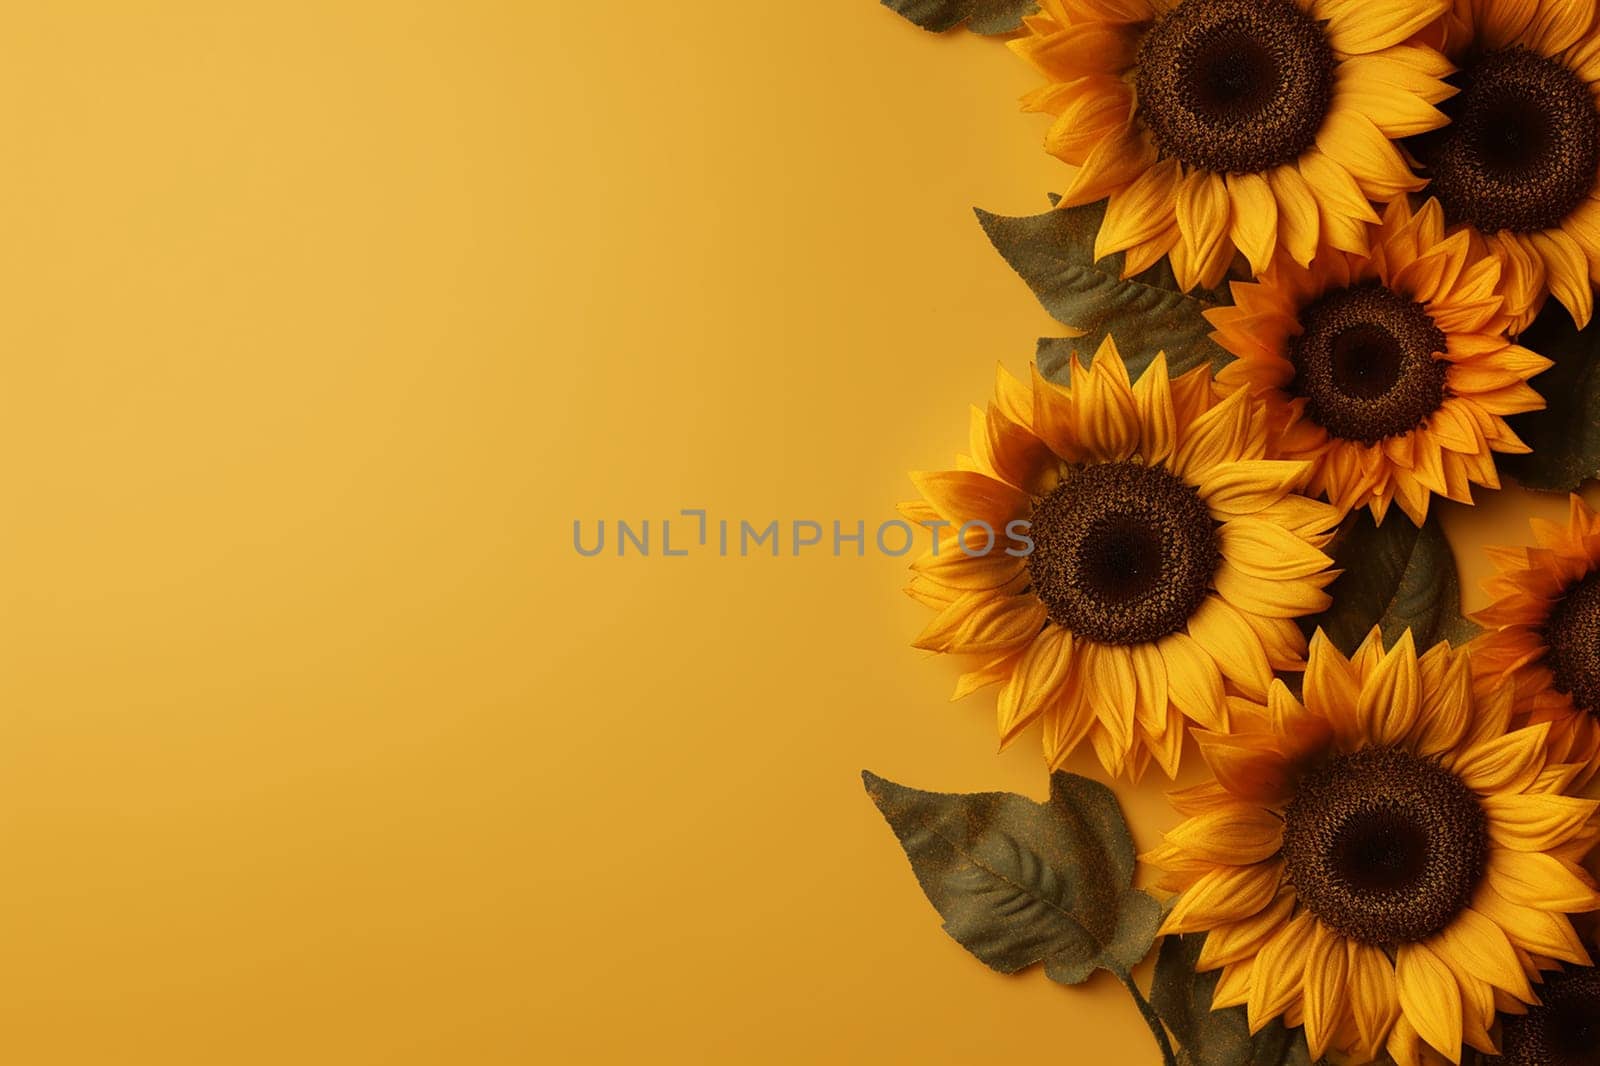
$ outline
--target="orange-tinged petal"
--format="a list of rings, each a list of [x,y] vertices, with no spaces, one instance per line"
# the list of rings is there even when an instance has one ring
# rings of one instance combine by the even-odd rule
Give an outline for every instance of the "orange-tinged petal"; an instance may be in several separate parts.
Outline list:
[[[1293,796],[1291,763],[1271,736],[1235,735],[1197,731],[1196,736],[1202,755],[1220,784],[1236,797],[1265,805],[1279,805],[1285,803]]]
[[[1351,664],[1319,627],[1309,641],[1308,664],[1303,680],[1304,703],[1311,712],[1328,720],[1339,736],[1347,741],[1353,740],[1357,729],[1356,706],[1362,684]]]

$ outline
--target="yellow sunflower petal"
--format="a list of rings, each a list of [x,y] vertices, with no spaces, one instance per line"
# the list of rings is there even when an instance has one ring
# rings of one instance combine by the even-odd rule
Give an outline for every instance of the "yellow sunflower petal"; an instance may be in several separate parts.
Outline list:
[[[1296,168],[1280,167],[1266,173],[1277,203],[1278,230],[1283,245],[1293,261],[1304,267],[1310,265],[1316,253],[1319,241],[1320,231],[1317,202],[1307,181]]]
[[[1167,228],[1175,226],[1174,206],[1180,175],[1176,160],[1165,160],[1145,170],[1124,190],[1111,195],[1105,215],[1096,237],[1094,255],[1097,260],[1154,238]]]
[[[1196,968],[1201,971],[1208,971],[1240,960],[1254,957],[1265,943],[1269,940],[1289,921],[1295,906],[1295,898],[1291,891],[1281,891],[1275,900],[1256,914],[1215,928],[1208,932]]]
[[[1327,22],[1326,31],[1334,48],[1343,53],[1356,54],[1372,52],[1404,42],[1439,17],[1448,5],[1442,0],[1334,0],[1313,0],[1312,11],[1316,18]]]
[[[1164,463],[1174,452],[1177,436],[1176,414],[1172,398],[1167,359],[1164,353],[1159,353],[1132,388],[1140,429],[1140,451],[1145,463],[1152,465]]]
[[[1310,942],[1306,950],[1303,995],[1306,1035],[1313,1060],[1322,1060],[1333,1041],[1348,1011],[1349,991],[1347,984],[1348,957],[1343,937],[1318,922],[1313,924]]]
[[[1009,744],[1056,699],[1070,675],[1073,661],[1073,637],[1060,626],[1048,626],[1029,646],[1011,677],[1000,693],[997,708],[999,733],[1003,745]]]
[[[1305,462],[1277,460],[1249,460],[1230,462],[1218,459],[1218,464],[1204,473],[1197,485],[1198,492],[1213,513],[1224,520],[1251,516],[1279,502],[1302,482],[1310,466]]]
[[[1162,639],[1158,646],[1166,668],[1169,694],[1173,705],[1190,719],[1208,728],[1225,729],[1227,721],[1221,672],[1212,658],[1196,640],[1180,632]]]
[[[1480,801],[1489,819],[1491,836],[1505,847],[1522,851],[1549,851],[1573,838],[1592,821],[1600,805],[1598,801],[1553,794],[1509,794],[1497,793],[1481,797]]]
[[[1332,600],[1315,582],[1274,580],[1253,575],[1225,558],[1215,574],[1214,584],[1218,592],[1231,604],[1243,610],[1268,617],[1281,618],[1305,617],[1327,609]]]
[[[1260,174],[1229,174],[1226,178],[1227,193],[1231,204],[1229,231],[1233,243],[1246,257],[1254,274],[1262,274],[1271,263],[1278,238],[1277,203],[1270,185]]]
[[[1467,786],[1484,794],[1523,791],[1544,766],[1543,755],[1550,730],[1549,723],[1541,723],[1471,747],[1450,762],[1450,768]]]
[[[1091,688],[1090,700],[1099,721],[1118,748],[1125,752],[1133,747],[1134,717],[1137,700],[1137,682],[1133,667],[1133,660],[1127,648],[1113,645],[1101,645],[1085,642],[1080,648],[1085,668],[1081,676]]]
[[[1459,1062],[1462,1042],[1462,1008],[1460,990],[1449,969],[1435,953],[1421,943],[1401,944],[1396,953],[1396,972],[1401,1006],[1408,1021],[1428,1044],[1454,1062]]]
[[[1594,299],[1588,260],[1575,240],[1563,231],[1557,229],[1529,234],[1529,240],[1543,260],[1551,292],[1568,310],[1579,328],[1586,327],[1593,313]]]
[[[1407,735],[1414,725],[1420,704],[1420,681],[1413,637],[1409,628],[1380,661],[1375,669],[1363,679],[1357,703],[1357,716],[1367,740],[1375,746],[1391,746]]]
[[[1533,1002],[1534,994],[1526,974],[1519,962],[1514,948],[1502,929],[1496,923],[1479,912],[1469,908],[1459,913],[1455,920],[1430,941],[1430,948],[1456,973],[1467,973],[1509,993],[1524,1002]]]
[[[1400,1011],[1397,982],[1393,964],[1381,949],[1350,939],[1346,943],[1348,954],[1348,995],[1352,1014],[1359,1040],[1352,1050],[1358,1059],[1374,1059],[1387,1042]]]
[[[996,479],[980,473],[963,471],[942,471],[938,472],[913,472],[911,477],[927,501],[943,518],[958,525],[970,521],[986,521],[994,528],[1002,529],[1007,521],[1026,515],[1029,505],[1026,497],[1019,490]]]
[[[1269,858],[1280,849],[1284,823],[1269,811],[1244,805],[1235,806],[1202,814],[1183,823],[1167,833],[1166,841],[1192,858],[1216,865],[1248,866]]]
[[[1273,581],[1290,582],[1324,573],[1331,566],[1332,560],[1293,532],[1274,522],[1245,517],[1228,520],[1218,529],[1218,542],[1224,558],[1243,572]]]
[[[1205,875],[1177,901],[1161,928],[1162,935],[1200,931],[1256,914],[1269,904],[1277,894],[1282,872],[1279,863],[1264,862],[1248,866],[1220,867]]]
[[[1583,912],[1600,908],[1600,897],[1593,885],[1571,868],[1549,854],[1526,852],[1491,846],[1488,867],[1488,881],[1494,890],[1511,902],[1547,910]]]
[[[1213,286],[1219,281],[1234,250],[1229,235],[1232,207],[1223,177],[1206,171],[1196,170],[1186,175],[1178,184],[1174,212],[1185,255],[1173,263],[1180,287],[1186,290],[1199,286]]]
[[[1318,924],[1309,912],[1302,912],[1274,936],[1259,953],[1254,964],[1248,1007],[1248,1022],[1253,1034],[1287,1010],[1301,993],[1307,960],[1306,955]]]

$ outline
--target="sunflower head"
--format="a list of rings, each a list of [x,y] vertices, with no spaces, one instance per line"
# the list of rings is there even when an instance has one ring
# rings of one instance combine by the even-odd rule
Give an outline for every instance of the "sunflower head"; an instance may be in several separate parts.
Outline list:
[[[956,695],[1000,682],[999,729],[1004,745],[1039,720],[1047,760],[1056,768],[1086,739],[1111,774],[1141,775],[1153,757],[1169,775],[1176,774],[1187,722],[1226,729],[1229,692],[1264,698],[1273,670],[1298,668],[1305,648],[1294,618],[1325,608],[1330,561],[1320,549],[1338,515],[1297,492],[1305,464],[1264,458],[1262,409],[1244,392],[1223,393],[1203,368],[1172,380],[1160,354],[1134,385],[1113,342],[1106,340],[1087,369],[1075,358],[1065,388],[1034,374],[1028,386],[1000,371],[996,400],[973,416],[970,454],[956,470],[912,475],[924,498],[903,508],[907,516],[948,530],[914,566],[910,593],[938,612],[916,643],[927,650],[980,656],[978,668],[963,676]],[[1015,534],[1023,549],[972,551],[972,542],[994,548],[986,528]]]
[[[1403,199],[1388,205],[1368,256],[1326,253],[1307,268],[1281,259],[1257,283],[1234,285],[1235,304],[1206,312],[1218,343],[1238,358],[1218,373],[1220,381],[1249,389],[1266,404],[1273,452],[1311,463],[1310,486],[1344,510],[1369,506],[1380,521],[1394,501],[1418,524],[1426,517],[1433,494],[1470,503],[1472,484],[1499,487],[1492,454],[1528,451],[1504,421],[1506,415],[1542,408],[1543,400],[1526,382],[1550,362],[1506,337],[1513,320],[1500,299],[1501,265],[1471,233],[1446,234],[1442,207],[1432,199],[1414,213]]]
[[[1443,106],[1451,123],[1417,138],[1410,147],[1429,169],[1430,191],[1442,201],[1449,224],[1479,233],[1504,264],[1508,305],[1515,310],[1514,328],[1519,331],[1533,320],[1547,296],[1554,293],[1582,327],[1593,309],[1591,278],[1600,275],[1600,113],[1595,96],[1600,80],[1600,29],[1593,0],[1527,0],[1517,3],[1456,0],[1431,33],[1460,68],[1450,81],[1461,91]]]
[[[1441,643],[1418,657],[1409,631],[1386,652],[1377,630],[1347,659],[1319,631],[1312,639],[1301,699],[1275,680],[1265,702],[1234,701],[1232,734],[1200,732],[1199,743],[1216,781],[1174,795],[1188,817],[1147,860],[1163,868],[1162,886],[1181,892],[1162,932],[1208,934],[1199,966],[1221,970],[1214,1007],[1246,1005],[1253,1030],[1278,1017],[1304,1027],[1315,1059],[1330,1051],[1366,1062],[1386,1049],[1402,1064],[1439,1054],[1459,1062],[1463,1043],[1492,1054],[1496,1004],[1531,1005],[1540,968],[1589,961],[1567,915],[1600,908],[1600,894],[1579,864],[1595,839],[1596,802],[1570,796],[1577,769],[1550,758],[1545,724],[1512,731],[1512,698],[1506,690],[1475,690],[1468,655]]]
[[[1572,495],[1565,523],[1534,520],[1535,546],[1490,549],[1497,572],[1484,583],[1492,603],[1474,616],[1486,629],[1472,644],[1473,664],[1485,687],[1505,686],[1515,694],[1518,714],[1529,723],[1547,724],[1556,758],[1583,766],[1585,779],[1600,769],[1600,519],[1579,496]]]
[[[1061,202],[1070,207],[1110,198],[1095,254],[1126,252],[1125,272],[1132,276],[1167,255],[1182,287],[1216,286],[1240,252],[1258,275],[1280,247],[1305,265],[1323,245],[1360,253],[1367,249],[1367,224],[1378,221],[1368,200],[1387,201],[1423,186],[1392,141],[1440,127],[1446,120],[1435,105],[1455,92],[1443,79],[1452,69],[1436,50],[1409,39],[1445,11],[1444,0],[1044,0],[1039,14],[1024,21],[1028,32],[1011,46],[1047,77],[1047,85],[1023,98],[1023,108],[1055,115],[1045,148],[1078,169]]]
[[[1523,1013],[1508,1014],[1502,1019],[1501,1055],[1492,1061],[1503,1066],[1591,1066],[1600,1060],[1600,972],[1591,967],[1561,971],[1549,976],[1539,990],[1540,1002]]]

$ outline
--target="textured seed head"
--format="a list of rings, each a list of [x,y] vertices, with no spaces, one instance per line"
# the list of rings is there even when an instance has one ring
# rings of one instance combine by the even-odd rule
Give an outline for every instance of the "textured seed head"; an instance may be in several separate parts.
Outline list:
[[[1531,1007],[1526,1015],[1505,1015],[1501,1057],[1488,1061],[1508,1066],[1600,1066],[1600,973],[1590,968],[1549,975],[1538,990],[1542,1005]]]
[[[1544,640],[1549,649],[1548,662],[1554,673],[1554,687],[1572,698],[1574,705],[1600,719],[1600,571],[1586,577],[1570,587],[1552,609],[1544,629]]]
[[[1395,748],[1376,748],[1334,756],[1303,778],[1285,815],[1284,854],[1287,873],[1299,899],[1323,923],[1343,935],[1369,944],[1390,945],[1424,940],[1446,927],[1468,904],[1483,875],[1488,848],[1487,820],[1472,790],[1438,763]]]
[[[1329,292],[1304,308],[1299,317],[1302,333],[1290,341],[1289,356],[1296,370],[1289,391],[1307,399],[1306,416],[1337,438],[1369,444],[1414,430],[1438,410],[1444,400],[1447,363],[1435,356],[1446,348],[1447,338],[1419,304],[1379,284],[1368,283]]]
[[[1432,170],[1431,192],[1438,196],[1450,222],[1466,222],[1487,233],[1505,230],[1528,232],[1557,227],[1591,193],[1600,161],[1600,119],[1591,90],[1579,76],[1560,62],[1520,47],[1481,54],[1468,62],[1457,78],[1463,91],[1443,105],[1452,123],[1418,140],[1418,154]]]
[[[1185,0],[1158,20],[1141,43],[1135,80],[1140,114],[1164,154],[1201,169],[1219,173],[1259,173],[1293,160],[1312,145],[1329,109],[1334,81],[1334,56],[1321,27],[1289,0]]]
[[[1181,628],[1202,603],[1220,560],[1215,522],[1194,488],[1167,471],[1133,462],[1095,464],[1076,471],[1048,495],[1035,502],[1030,519],[1034,548],[1028,560],[1031,583],[1052,621],[1083,637],[1100,643],[1125,645],[1154,641]]]

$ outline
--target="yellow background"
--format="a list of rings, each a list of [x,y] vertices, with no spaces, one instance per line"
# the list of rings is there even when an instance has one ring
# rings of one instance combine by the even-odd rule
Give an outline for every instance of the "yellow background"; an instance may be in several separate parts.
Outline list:
[[[1064,176],[1038,149],[1042,125],[1013,106],[1032,78],[997,42],[925,36],[867,0],[794,3],[177,2],[10,5],[0,45],[0,471],[0,1062],[20,1066],[715,1062],[1152,1062],[1150,1041],[1119,988],[1102,981],[1082,991],[991,974],[947,939],[856,778],[862,766],[924,788],[1044,790],[1033,742],[995,758],[990,693],[950,706],[954,667],[908,649],[924,612],[900,594],[904,562],[886,558],[578,558],[572,520],[659,519],[698,505],[716,517],[882,521],[908,489],[904,470],[948,463],[999,359],[1019,371],[1049,321],[985,243],[968,207],[1031,214]],[[1524,539],[1524,512],[1559,513],[1560,500],[1498,497],[1472,518],[1449,512],[1455,543]],[[1171,820],[1155,783],[1120,791],[1146,847]]]

